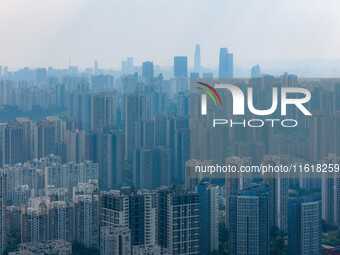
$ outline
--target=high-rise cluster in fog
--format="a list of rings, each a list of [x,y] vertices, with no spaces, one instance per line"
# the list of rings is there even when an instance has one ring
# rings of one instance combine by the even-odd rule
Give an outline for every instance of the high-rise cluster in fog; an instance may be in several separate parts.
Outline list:
[[[330,86],[323,86],[320,82],[312,81],[305,84],[311,91],[313,99],[308,106],[314,114],[308,119],[292,108],[287,113],[297,119],[302,129],[292,133],[266,128],[259,129],[237,128],[220,131],[217,136],[204,129],[202,118],[195,119],[198,111],[192,104],[200,99],[190,94],[190,78],[226,78],[243,89],[250,85],[254,91],[254,104],[263,108],[269,107],[273,86],[292,87],[299,85],[297,76],[285,73],[279,77],[261,73],[259,64],[250,69],[251,79],[234,80],[234,55],[226,48],[219,49],[218,70],[205,67],[199,43],[194,48],[193,67],[188,56],[174,56],[172,70],[161,67],[151,60],[144,61],[141,66],[136,66],[132,57],[123,60],[119,71],[103,69],[96,59],[93,67],[82,70],[73,65],[66,69],[46,68],[24,68],[12,72],[6,66],[0,69],[0,251],[6,250],[6,235],[20,233],[21,243],[19,250],[38,250],[64,248],[65,254],[71,254],[70,247],[74,240],[85,247],[99,249],[101,254],[209,254],[228,245],[228,254],[269,254],[273,245],[271,233],[283,231],[281,238],[289,254],[321,254],[321,219],[330,227],[340,227],[340,181],[336,173],[316,178],[305,175],[291,177],[283,174],[256,176],[246,173],[231,173],[212,176],[195,172],[195,166],[207,167],[213,163],[202,155],[214,155],[224,164],[238,167],[248,165],[284,165],[292,162],[319,162],[336,165],[340,163],[339,130],[340,82],[329,81]],[[198,136],[209,141],[208,146],[198,146],[199,140],[193,141],[193,124],[201,131]],[[224,100],[224,104],[231,108],[232,101]]]

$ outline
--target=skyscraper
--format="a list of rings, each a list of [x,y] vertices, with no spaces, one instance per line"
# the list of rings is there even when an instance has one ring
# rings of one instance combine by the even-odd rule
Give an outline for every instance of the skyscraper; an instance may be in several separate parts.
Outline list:
[[[174,77],[186,77],[188,76],[187,65],[187,57],[185,56],[175,56],[174,59]]]
[[[147,62],[143,62],[142,67],[142,76],[143,78],[147,78],[150,79],[154,77],[154,67],[153,62],[149,61],[145,61]]]
[[[0,123],[0,167],[4,166],[3,165],[3,152],[2,154],[3,148],[3,135],[4,127],[7,125],[4,123]]]
[[[3,253],[6,247],[6,176],[5,174],[1,172],[0,175],[0,252]]]
[[[201,62],[200,49],[200,45],[198,44],[196,44],[195,47],[194,64],[194,72],[199,74],[201,71]]]
[[[75,210],[74,208],[75,218],[75,238],[77,242],[79,242],[88,248],[92,247],[99,248],[99,223],[100,225],[99,218],[99,196],[94,194],[78,194],[73,197],[74,204]]]
[[[73,162],[77,163],[84,162],[85,160],[85,156],[86,136],[85,131],[81,130],[82,131],[76,130],[78,131],[70,131],[66,130],[65,133],[65,138],[64,138],[66,146],[66,162]]]
[[[219,78],[233,78],[233,55],[232,53],[228,53],[228,49],[226,48],[222,48],[220,49],[219,64]]]
[[[41,158],[46,157],[50,154],[56,154],[57,150],[57,128],[55,122],[46,120],[39,120],[39,121],[35,123],[34,134],[34,154],[35,158]]]
[[[324,111],[313,111],[310,122],[309,135],[309,144],[310,160],[315,161],[315,162],[319,160],[320,160],[327,155],[328,151],[328,140],[326,137],[327,131],[329,127],[327,125],[327,117]]]
[[[173,179],[178,183],[184,184],[185,180],[185,163],[190,157],[190,129],[186,129],[182,128],[184,129],[179,129],[175,131],[174,142],[174,166]]]
[[[24,123],[13,121],[5,125],[3,129],[2,140],[2,164],[8,164],[12,165],[20,162],[22,163],[28,160],[27,156],[29,149],[25,143],[26,139],[26,132]]]
[[[92,109],[91,118],[92,116],[91,123],[92,131],[95,132],[102,132],[104,128],[113,125],[114,117],[114,96],[112,95],[108,95],[103,94],[99,95],[94,95],[92,96],[91,105],[91,111]]]
[[[134,184],[137,188],[144,189],[155,189],[163,185],[170,185],[171,175],[170,177],[171,166],[172,150],[167,147],[160,147],[144,147],[135,150],[134,161],[133,170],[134,168],[133,177]]]
[[[289,185],[289,180],[288,176],[284,173],[267,173],[264,177],[264,183],[269,185],[270,191],[269,189],[270,205],[270,217],[271,217],[270,221],[271,225],[277,227],[281,230],[287,231],[288,209],[288,201],[289,193],[288,195]],[[264,160],[264,165],[278,166],[283,165],[288,165],[288,157],[284,156],[270,155],[265,155]]]
[[[124,134],[116,130],[105,130],[102,138],[102,142],[101,151],[99,154],[99,178],[101,187],[105,190],[112,189],[117,189],[123,180],[124,170]]]
[[[335,84],[335,111],[340,111],[340,83],[336,83],[338,84]]]
[[[119,190],[112,190],[108,192],[102,192],[101,203],[101,225],[115,228],[121,226],[131,230],[131,245],[152,245],[156,244],[156,193],[144,190],[137,191],[133,188],[128,187],[124,187]]]
[[[231,191],[229,197],[229,206],[230,210],[229,215],[229,254],[233,255],[240,254],[269,255],[270,238],[269,213],[269,194],[267,186],[264,185],[256,188],[238,191]]]
[[[158,189],[158,216],[157,220],[158,230],[158,243],[159,245],[168,249],[170,254],[176,255],[179,254],[188,254],[192,255],[196,254],[200,254],[199,249],[199,200],[198,193],[189,191],[181,186],[171,186]]]
[[[251,78],[259,78],[261,77],[261,73],[259,64],[256,65],[251,68]]]
[[[309,196],[311,197],[298,198],[289,200],[288,210],[289,214],[288,219],[288,254],[292,255],[313,254],[321,254],[321,203],[320,199],[316,196]]]
[[[203,179],[198,186],[199,204],[200,232],[199,230],[200,244],[200,255],[207,255],[214,251],[218,249],[218,238],[219,234],[218,223],[218,187],[210,184],[210,183],[207,179]]]
[[[73,234],[74,227],[73,222],[74,216],[73,212],[74,212],[73,204],[65,201],[54,201],[49,204],[48,215],[48,234],[49,240],[61,240],[72,243],[73,242],[74,232]]]
[[[21,224],[22,222],[21,231],[21,243],[38,242],[48,240],[47,227],[46,227],[48,223],[47,212],[45,205],[41,204],[33,207],[28,207],[23,210],[21,218]]]
[[[125,144],[126,142],[125,151],[125,155],[126,159],[132,162],[133,158],[133,151],[136,147],[135,139],[136,133],[136,122],[140,120],[145,120],[147,111],[146,96],[138,94],[132,94],[126,96],[125,124]]]
[[[236,190],[241,190],[249,188],[251,185],[251,179],[249,178],[245,178],[244,173],[236,173],[228,172],[225,176],[225,181],[226,185],[225,186],[226,208],[226,219],[225,217],[226,227],[230,226],[229,225],[229,211],[230,213],[229,204],[229,196],[231,191]],[[251,165],[251,158],[247,157],[237,157],[234,156],[226,158],[226,165],[229,166],[236,166],[237,169],[240,169],[241,166],[246,166]]]
[[[339,227],[340,225],[340,178],[338,177],[338,173],[334,173],[328,172],[330,173],[323,173],[321,177],[322,208],[322,219],[328,224],[332,226]],[[330,154],[322,160],[323,163],[331,166],[333,164],[335,165],[340,163],[340,157],[338,157],[334,154]]]

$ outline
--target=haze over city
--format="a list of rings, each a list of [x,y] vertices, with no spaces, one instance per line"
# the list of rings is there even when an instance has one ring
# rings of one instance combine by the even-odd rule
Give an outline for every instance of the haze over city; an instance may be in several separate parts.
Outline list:
[[[338,12],[340,5],[339,1],[270,1],[266,0],[254,1],[206,1],[198,0],[178,1],[157,1],[153,0],[141,1],[134,0],[124,1],[65,1],[45,1],[41,0],[27,1],[2,1],[0,12],[0,26],[3,39],[0,42],[0,65],[6,65],[10,68],[52,66],[63,68],[70,64],[82,67],[92,66],[94,59],[98,60],[102,68],[119,68],[122,60],[129,56],[134,57],[135,64],[139,65],[147,59],[160,66],[172,66],[174,55],[193,56],[195,43],[201,44],[202,65],[215,67],[218,65],[219,47],[228,47],[234,54],[236,64],[251,64],[281,60],[340,59],[338,28],[340,24]],[[326,61],[327,66],[336,66],[339,61]],[[188,61],[189,66],[194,65],[192,56]],[[313,60],[312,64],[321,62]]]

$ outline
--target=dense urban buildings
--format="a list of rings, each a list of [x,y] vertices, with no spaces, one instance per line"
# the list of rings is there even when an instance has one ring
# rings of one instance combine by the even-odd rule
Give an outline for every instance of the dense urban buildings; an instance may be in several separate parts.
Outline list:
[[[234,55],[226,48],[221,48],[218,62],[218,69],[205,66],[201,58],[201,46],[196,44],[193,57],[175,56],[173,66],[165,68],[152,61],[143,61],[139,66],[131,56],[122,62],[121,70],[105,70],[96,59],[93,66],[84,69],[70,65],[68,69],[46,68],[26,68],[15,71],[6,67],[0,68],[0,204],[1,252],[7,249],[14,254],[31,254],[48,249],[51,254],[70,254],[71,244],[97,254],[186,254],[226,254],[268,254],[278,252],[293,254],[321,254],[323,244],[330,244],[340,225],[340,178],[335,170],[340,163],[339,128],[339,81],[331,79],[326,81],[298,79],[296,75],[285,73],[279,77],[262,73],[259,65],[252,66],[249,79],[234,79]],[[304,105],[312,112],[312,116],[306,116],[289,104],[287,115],[300,123],[296,129],[274,128],[270,126],[254,128],[245,125],[252,114],[246,111],[242,118],[234,118],[235,127],[210,129],[204,120],[224,117],[222,109],[233,109],[231,93],[217,89],[223,103],[219,106],[215,92],[211,92],[217,104],[208,96],[208,116],[201,115],[200,107],[195,104],[202,99],[191,90],[201,84],[192,83],[201,77],[205,79],[226,78],[245,92],[251,87],[254,108],[270,109],[274,89],[301,86],[311,91],[313,100]],[[271,169],[291,165],[298,170],[309,169],[310,173],[255,172],[256,167]],[[217,170],[218,164],[235,169],[249,167],[252,171],[209,172],[214,166]],[[312,165],[323,164],[327,175],[312,171]],[[271,116],[274,120],[282,117],[278,110]],[[261,115],[254,122],[263,120]]]

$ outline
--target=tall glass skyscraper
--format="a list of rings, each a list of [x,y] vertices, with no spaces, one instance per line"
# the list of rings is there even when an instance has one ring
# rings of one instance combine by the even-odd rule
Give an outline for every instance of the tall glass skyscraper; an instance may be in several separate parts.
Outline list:
[[[219,64],[219,78],[233,78],[233,54],[228,52],[228,49],[226,48],[222,48],[220,49]]]

